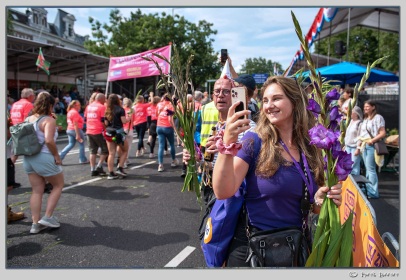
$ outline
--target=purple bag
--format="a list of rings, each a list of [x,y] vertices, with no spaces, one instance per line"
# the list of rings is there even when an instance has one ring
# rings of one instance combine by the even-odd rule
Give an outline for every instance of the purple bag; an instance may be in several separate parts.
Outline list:
[[[234,236],[235,231],[244,200],[245,182],[243,182],[236,194],[228,199],[220,200],[215,200],[213,207],[206,222],[204,235],[201,241],[201,245],[207,266],[210,267],[222,267],[227,257],[227,254],[230,243]]]

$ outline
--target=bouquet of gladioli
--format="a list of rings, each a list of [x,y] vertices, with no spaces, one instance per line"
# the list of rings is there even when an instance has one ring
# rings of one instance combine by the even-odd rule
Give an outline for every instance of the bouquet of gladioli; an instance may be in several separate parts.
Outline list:
[[[345,133],[351,119],[351,112],[356,102],[359,90],[362,88],[370,73],[370,69],[382,61],[385,57],[377,60],[369,67],[361,80],[360,85],[355,87],[354,95],[352,101],[349,106],[346,121],[341,120],[342,116],[338,109],[337,101],[340,96],[337,88],[331,85],[322,78],[319,73],[316,73],[315,66],[312,60],[308,46],[293,12],[292,16],[297,34],[299,38],[304,55],[309,68],[309,76],[314,87],[313,91],[309,97],[308,109],[312,111],[319,123],[308,132],[311,138],[310,143],[321,149],[325,160],[325,185],[331,187],[335,185],[340,181],[345,181],[347,177],[351,172],[353,163],[351,159],[351,155],[343,150]],[[352,255],[353,237],[352,226],[353,212],[349,213],[347,220],[341,226],[338,208],[331,199],[325,199],[322,205],[315,234],[313,240],[312,252],[307,261],[306,267],[352,267]]]
[[[195,109],[194,102],[188,105],[187,95],[189,90],[194,93],[194,88],[190,78],[190,67],[194,56],[190,55],[186,64],[183,64],[180,60],[179,52],[174,44],[173,47],[173,54],[170,62],[166,57],[165,57],[155,53],[153,55],[167,62],[171,67],[171,73],[163,74],[162,70],[158,62],[152,57],[143,57],[143,59],[154,62],[155,65],[160,73],[161,79],[158,84],[158,88],[165,87],[166,91],[179,99],[176,105],[172,98],[171,101],[175,111],[167,113],[174,115],[179,121],[179,128],[174,127],[176,133],[184,145],[184,148],[187,149],[190,154],[190,159],[187,166],[187,173],[185,177],[184,184],[182,188],[182,193],[186,190],[191,191],[195,191],[198,200],[200,203],[200,190],[196,165],[196,152],[199,159],[203,158],[199,149],[194,140],[194,134],[196,130],[196,125],[198,116],[195,113]]]

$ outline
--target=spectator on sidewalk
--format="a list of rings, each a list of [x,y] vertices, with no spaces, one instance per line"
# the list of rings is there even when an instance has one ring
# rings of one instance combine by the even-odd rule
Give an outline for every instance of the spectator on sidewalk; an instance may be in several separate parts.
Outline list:
[[[344,141],[345,143],[345,148],[346,152],[351,154],[351,159],[353,162],[351,174],[356,175],[360,175],[360,164],[361,160],[360,149],[357,144],[358,142],[358,138],[360,134],[360,126],[362,122],[363,118],[363,113],[360,107],[356,106],[352,109],[351,120],[347,128]]]
[[[379,198],[378,179],[376,163],[377,161],[380,162],[380,157],[377,155],[375,155],[375,151],[374,144],[382,139],[386,137],[385,121],[382,115],[377,113],[377,105],[376,101],[372,100],[368,100],[364,102],[364,120],[361,125],[359,146],[366,171],[365,177],[371,182],[366,184],[367,190],[367,198]]]

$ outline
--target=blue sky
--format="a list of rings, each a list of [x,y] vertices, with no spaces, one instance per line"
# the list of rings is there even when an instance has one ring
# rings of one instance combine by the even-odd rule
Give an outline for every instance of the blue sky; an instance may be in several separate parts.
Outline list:
[[[223,48],[227,48],[237,72],[247,58],[256,58],[260,57],[280,63],[285,70],[290,64],[300,44],[295,31],[291,15],[292,10],[299,21],[304,35],[308,31],[320,7],[278,7],[266,6],[264,7],[212,7],[208,8],[194,7],[141,8],[142,13],[159,13],[164,12],[178,14],[185,17],[188,21],[196,23],[203,19],[214,24],[212,28],[218,31],[214,38],[213,48],[218,52]],[[91,26],[87,19],[91,16],[103,23],[109,23],[109,14],[112,7],[76,7],[60,6],[59,8],[74,15],[76,19],[74,30],[78,35],[91,35]],[[137,11],[137,6],[132,7],[118,7],[123,17],[129,17],[131,11]],[[57,8],[43,6],[48,12],[48,21],[52,23],[57,13]],[[27,8],[15,8],[23,12]]]

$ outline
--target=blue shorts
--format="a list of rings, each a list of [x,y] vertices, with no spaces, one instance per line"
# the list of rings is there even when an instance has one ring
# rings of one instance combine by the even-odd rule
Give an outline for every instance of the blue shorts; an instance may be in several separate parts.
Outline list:
[[[61,166],[55,164],[55,160],[53,154],[41,152],[37,154],[32,156],[24,156],[23,163],[24,170],[28,174],[35,173],[39,175],[44,177],[48,177],[56,175],[63,171]]]

